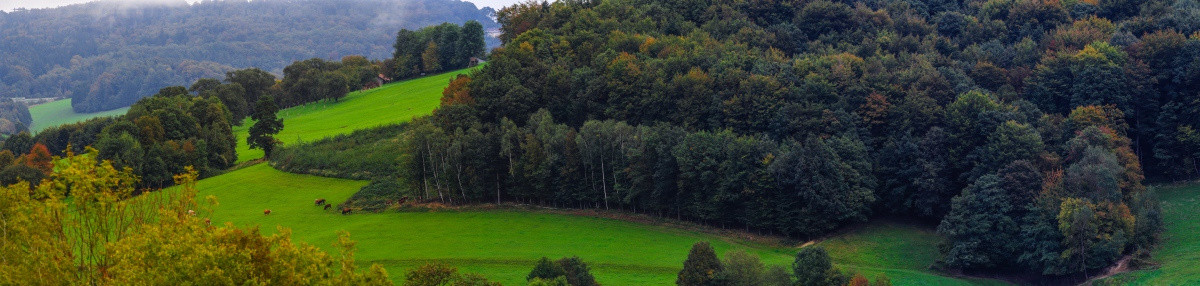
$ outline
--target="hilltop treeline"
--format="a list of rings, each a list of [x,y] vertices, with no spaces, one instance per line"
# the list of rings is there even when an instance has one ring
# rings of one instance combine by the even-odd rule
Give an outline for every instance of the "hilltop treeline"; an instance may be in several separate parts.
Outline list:
[[[1095,2],[1006,0],[950,2],[869,1],[615,1],[524,3],[498,12],[504,46],[492,52],[483,70],[450,82],[441,107],[430,118],[414,121],[400,137],[403,154],[398,173],[408,195],[450,203],[511,201],[561,207],[621,209],[797,237],[812,237],[877,214],[915,217],[939,223],[938,231],[947,237],[939,267],[964,270],[1013,271],[1049,275],[1067,275],[1105,267],[1126,254],[1143,252],[1154,243],[1161,226],[1158,204],[1142,184],[1145,176],[1161,179],[1196,177],[1200,139],[1193,129],[1200,124],[1200,72],[1200,26],[1193,23],[1199,10],[1186,1]]]
[[[484,54],[486,45],[483,27],[479,22],[469,21],[461,27],[455,24],[445,23],[435,26],[425,27],[415,31],[403,29],[398,32],[394,46],[395,52],[392,59],[386,62],[390,74],[395,78],[407,78],[428,73],[460,69],[469,66],[471,58],[482,58]]]
[[[448,0],[383,1],[379,0],[328,1],[264,0],[260,1],[201,1],[190,5],[186,2],[151,4],[134,4],[102,1],[50,9],[21,10],[0,14],[0,81],[0,97],[71,97],[75,112],[94,112],[127,106],[163,87],[207,77],[215,77],[235,68],[256,67],[277,73],[290,62],[310,58],[336,59],[349,55],[363,55],[369,58],[386,58],[390,56],[394,32],[402,28],[412,29],[446,22],[457,23],[476,21],[486,28],[493,28],[497,25],[488,15],[491,9],[481,10],[468,2]]]

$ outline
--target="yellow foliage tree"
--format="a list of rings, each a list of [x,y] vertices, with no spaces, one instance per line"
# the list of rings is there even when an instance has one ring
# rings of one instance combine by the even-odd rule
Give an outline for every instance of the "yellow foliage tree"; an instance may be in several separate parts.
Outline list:
[[[239,229],[228,223],[220,227],[209,225],[211,210],[198,208],[196,186],[197,172],[189,167],[187,173],[174,176],[179,189],[170,191],[138,192],[135,188],[138,179],[130,169],[117,170],[108,162],[96,162],[96,150],[89,148],[89,155],[68,157],[56,160],[55,172],[31,192],[25,182],[0,188],[0,262],[0,285],[52,284],[57,285],[176,285],[185,284],[208,285],[391,285],[386,272],[379,264],[364,272],[355,271],[354,243],[344,231],[334,245],[342,252],[338,257],[330,256],[312,245],[292,242],[289,230],[281,228],[277,235],[263,236],[257,228]],[[215,198],[210,196],[208,205],[215,205]]]

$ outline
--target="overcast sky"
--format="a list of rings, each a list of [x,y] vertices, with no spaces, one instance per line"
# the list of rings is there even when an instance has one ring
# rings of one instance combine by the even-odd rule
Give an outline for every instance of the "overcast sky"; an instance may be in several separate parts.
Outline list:
[[[90,2],[94,0],[0,0],[0,10],[7,11],[11,11],[12,9],[21,7],[28,8],[41,8],[56,7],[71,4]],[[474,3],[479,7],[492,7],[498,10],[501,7],[521,2],[524,0],[463,0]],[[178,0],[107,0],[110,1],[135,2],[175,2]],[[187,0],[190,2],[197,2],[193,0]]]

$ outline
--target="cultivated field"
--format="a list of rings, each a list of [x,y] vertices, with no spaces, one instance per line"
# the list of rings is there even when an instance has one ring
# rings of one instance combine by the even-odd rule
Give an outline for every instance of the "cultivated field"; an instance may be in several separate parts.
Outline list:
[[[439,105],[443,90],[450,80],[459,74],[470,72],[471,68],[389,84],[372,90],[352,92],[337,102],[318,102],[282,110],[277,114],[283,121],[285,129],[274,137],[286,144],[295,142],[316,140],[335,135],[349,133],[355,130],[408,121],[417,116],[428,115]],[[250,150],[246,144],[246,138],[252,121],[248,118],[246,123],[241,126],[235,126],[233,130],[238,139],[238,163],[260,158],[264,155],[260,149]]]
[[[128,107],[107,111],[92,113],[75,113],[71,107],[71,99],[60,100],[32,106],[28,107],[32,118],[32,123],[29,129],[34,133],[50,127],[66,124],[74,123],[97,117],[116,116],[124,115],[129,108]]]
[[[598,281],[606,285],[672,285],[691,245],[702,240],[712,242],[719,254],[735,249],[742,249],[760,256],[767,264],[790,265],[797,248],[762,245],[743,240],[661,226],[654,226],[609,219],[514,210],[361,213],[342,215],[333,210],[325,211],[313,205],[313,199],[324,198],[335,204],[346,199],[367,182],[337,179],[280,172],[263,163],[199,181],[200,196],[215,195],[220,203],[214,210],[215,222],[232,222],[239,226],[259,226],[265,233],[274,233],[278,225],[292,229],[294,238],[333,251],[331,244],[335,239],[337,230],[348,230],[358,243],[357,259],[364,263],[380,263],[386,267],[394,280],[402,280],[404,270],[428,262],[444,262],[470,272],[476,272],[507,285],[523,285],[525,276],[539,257],[579,256],[592,265]],[[898,285],[948,285],[971,284],[976,282],[938,276],[926,270],[936,237],[927,231],[909,226],[886,223],[862,227],[824,243],[840,266],[852,268],[872,276],[880,272],[886,273]],[[907,259],[906,253],[922,253],[915,259]],[[272,209],[272,215],[262,215],[263,209]]]

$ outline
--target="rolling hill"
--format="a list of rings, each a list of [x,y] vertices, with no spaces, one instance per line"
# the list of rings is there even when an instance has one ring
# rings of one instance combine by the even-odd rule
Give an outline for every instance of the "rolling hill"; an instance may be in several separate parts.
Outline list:
[[[124,115],[129,108],[127,107],[105,111],[89,113],[78,113],[73,110],[71,106],[72,99],[65,99],[31,106],[30,105],[29,109],[33,122],[29,128],[32,134],[50,127],[84,121],[91,118]]]
[[[355,130],[408,121],[417,116],[427,115],[439,106],[443,88],[456,76],[474,70],[470,68],[390,84],[370,90],[353,92],[338,102],[318,102],[281,110],[277,115],[283,119],[284,129],[274,137],[286,144],[320,139],[334,135],[349,133]],[[258,149],[251,150],[246,144],[249,127],[254,123],[248,119],[242,126],[235,126],[233,130],[238,140],[238,163],[260,158],[264,154]]]

